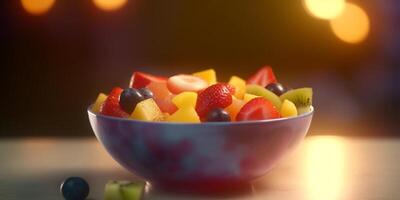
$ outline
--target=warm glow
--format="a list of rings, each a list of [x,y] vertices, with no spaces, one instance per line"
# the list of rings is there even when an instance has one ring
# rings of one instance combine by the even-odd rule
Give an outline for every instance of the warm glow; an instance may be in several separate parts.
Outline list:
[[[340,199],[344,182],[343,181],[345,169],[344,168],[345,164],[344,157],[343,141],[339,138],[331,136],[333,137],[318,137],[310,138],[306,151],[306,162],[305,171],[307,187],[307,194],[310,195],[308,199],[313,200],[335,200]]]
[[[341,14],[345,7],[345,0],[304,0],[304,4],[309,13],[316,17],[324,19],[332,19],[336,17]]]
[[[35,15],[39,15],[43,14],[47,12],[51,9],[55,2],[55,0],[21,0],[22,7],[29,13]]]
[[[93,0],[93,3],[99,8],[106,11],[113,11],[118,9],[122,7],[126,4],[127,0]]]
[[[365,12],[365,11],[356,5],[347,3],[344,12],[336,18],[330,21],[331,28],[336,36],[340,39],[346,42],[351,43],[358,43],[364,40],[367,36],[369,32],[370,26],[368,15]]]

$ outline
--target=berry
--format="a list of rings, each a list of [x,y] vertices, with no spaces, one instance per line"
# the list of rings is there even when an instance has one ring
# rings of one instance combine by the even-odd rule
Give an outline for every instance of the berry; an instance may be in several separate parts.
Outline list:
[[[208,83],[204,80],[195,76],[191,75],[181,74],[180,75],[176,75],[169,78],[167,82],[167,86],[169,90],[170,91],[175,94],[178,94],[182,92],[187,91],[197,92],[201,90],[202,90],[208,86]]]
[[[144,99],[153,98],[154,95],[152,91],[147,88],[140,88],[139,91],[142,95]]]
[[[138,103],[144,100],[144,98],[142,94],[141,94],[139,90],[132,88],[126,88],[128,89],[124,89],[120,96],[119,100],[121,108],[126,112],[128,113],[132,113],[132,112]]]
[[[276,83],[277,81],[276,77],[275,76],[271,67],[267,66],[265,66],[260,69],[247,80],[247,84],[255,84],[259,85],[263,87],[267,86],[270,83]]]
[[[231,118],[228,112],[223,109],[219,108],[215,108],[208,112],[206,119],[207,122],[227,122],[231,121]]]
[[[137,89],[145,87],[149,84],[153,82],[162,83],[167,81],[167,78],[159,76],[155,76],[141,72],[134,72],[131,78],[129,87],[133,88],[137,88]]]
[[[262,97],[258,97],[251,100],[243,106],[239,112],[236,117],[236,121],[261,120],[279,118],[280,116],[279,112],[277,110],[273,104],[269,101]]]
[[[61,185],[60,190],[63,196],[66,200],[83,200],[88,196],[89,192],[89,186],[87,182],[82,178],[78,177],[68,177]]]
[[[104,115],[119,117],[128,117],[129,115],[123,110],[122,109],[119,103],[119,97],[123,90],[121,89],[123,88],[115,87],[110,93],[109,95],[101,106],[100,109],[100,113]]]
[[[199,94],[197,99],[196,106],[196,110],[202,120],[206,116],[209,111],[215,108],[224,108],[228,106],[232,103],[232,89],[233,87],[227,84],[221,83],[217,83],[207,88]]]
[[[279,96],[288,91],[288,89],[281,84],[279,83],[271,83],[269,84],[265,87],[265,88],[270,91],[274,93],[278,96]]]

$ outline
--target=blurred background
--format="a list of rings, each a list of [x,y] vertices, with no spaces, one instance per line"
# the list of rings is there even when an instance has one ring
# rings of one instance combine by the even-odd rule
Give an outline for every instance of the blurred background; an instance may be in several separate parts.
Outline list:
[[[92,0],[78,1],[56,0],[17,0],[1,2],[0,12],[1,66],[0,78],[2,90],[0,124],[0,137],[43,136],[93,136],[86,114],[86,107],[94,101],[99,92],[109,92],[113,86],[127,87],[133,70],[163,75],[172,75],[178,73],[190,73],[211,67],[215,69],[220,81],[227,81],[232,74],[247,78],[260,67],[267,64],[272,66],[280,83],[293,87],[310,86],[314,88],[314,105],[316,112],[310,134],[323,134],[365,136],[400,136],[400,10],[400,0],[371,0],[367,1],[349,0],[279,0],[274,1],[260,0],[231,0],[207,1],[201,0],[171,0],[167,1],[147,0]]]

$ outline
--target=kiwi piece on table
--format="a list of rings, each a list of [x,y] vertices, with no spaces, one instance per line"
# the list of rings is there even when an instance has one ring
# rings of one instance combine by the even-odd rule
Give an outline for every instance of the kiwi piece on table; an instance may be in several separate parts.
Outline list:
[[[261,96],[268,100],[279,110],[281,107],[282,102],[280,98],[274,93],[268,90],[261,86],[253,84],[250,84],[246,86],[246,93],[252,94],[254,95]]]
[[[285,99],[289,100],[295,104],[297,108],[298,114],[301,114],[309,112],[311,110],[312,100],[312,95],[313,93],[312,88],[310,88],[306,87],[306,88],[293,89],[288,91],[280,96],[281,101],[284,101]]]
[[[110,181],[106,184],[105,188],[104,199],[107,200],[140,200],[142,195],[143,190],[145,186],[145,182],[139,182],[119,181]]]

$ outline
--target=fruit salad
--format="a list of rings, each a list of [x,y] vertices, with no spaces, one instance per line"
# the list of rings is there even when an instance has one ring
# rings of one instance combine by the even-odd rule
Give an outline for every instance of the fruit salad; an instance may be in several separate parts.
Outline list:
[[[307,87],[295,89],[291,89],[280,83],[278,81],[271,67],[264,66],[246,80],[238,76],[232,76],[228,82],[218,81],[215,70],[209,69],[191,74],[179,74],[168,77],[158,76],[142,72],[134,72],[130,81],[129,87],[126,88],[114,87],[108,95],[100,93],[91,108],[92,112],[104,115],[123,118],[129,118],[134,120],[176,122],[181,123],[226,122],[233,122],[295,117],[296,116],[305,113],[310,112],[312,104],[312,88]]]

